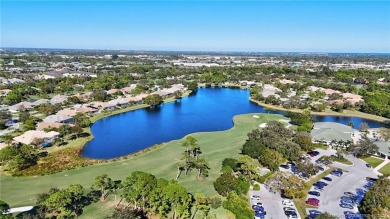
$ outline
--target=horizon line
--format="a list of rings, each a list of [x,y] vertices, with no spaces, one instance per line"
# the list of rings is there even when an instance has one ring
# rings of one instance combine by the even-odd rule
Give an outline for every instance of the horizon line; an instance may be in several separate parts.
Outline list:
[[[159,50],[137,49],[108,49],[110,48],[105,49],[99,48],[101,49],[95,48],[66,48],[46,47],[0,47],[0,49],[24,49],[47,50],[75,50],[98,51],[106,51],[139,52],[174,52],[178,53],[181,52],[188,53],[192,52],[201,53],[293,53],[326,54],[383,54],[390,55],[390,51],[388,52],[347,52],[325,51],[318,52],[302,51],[249,51],[245,51],[235,50],[237,51],[229,50]]]

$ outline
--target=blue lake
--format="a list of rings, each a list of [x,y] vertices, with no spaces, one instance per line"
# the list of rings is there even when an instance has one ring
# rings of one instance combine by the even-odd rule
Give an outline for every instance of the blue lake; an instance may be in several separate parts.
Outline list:
[[[238,114],[255,113],[266,113],[267,111],[262,107],[249,101],[249,90],[222,88],[199,88],[196,94],[183,98],[181,101],[164,104],[157,108],[150,109],[150,108],[136,110],[112,116],[99,120],[92,125],[91,129],[94,139],[87,143],[82,152],[83,157],[102,159],[108,159],[118,157],[136,152],[149,147],[153,145],[181,138],[191,133],[227,130],[233,126],[233,117]],[[361,122],[367,122],[371,128],[383,126],[379,122],[353,117],[323,116],[313,116],[316,121],[324,121],[335,122],[346,124],[351,121],[358,127]],[[283,114],[285,112],[278,111],[272,111],[272,113]]]

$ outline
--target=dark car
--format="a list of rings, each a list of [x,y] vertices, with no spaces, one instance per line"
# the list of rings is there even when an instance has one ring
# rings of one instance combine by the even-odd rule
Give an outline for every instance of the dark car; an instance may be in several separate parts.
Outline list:
[[[322,171],[326,170],[321,166],[317,166],[318,170]]]
[[[309,191],[309,193],[308,194],[316,196],[320,196],[320,192],[316,191]]]
[[[341,171],[333,170],[331,173],[332,175],[339,176],[339,177],[342,176],[343,172]]]
[[[341,204],[353,205],[356,203],[352,200],[347,200],[345,199],[340,201]]]
[[[287,165],[283,164],[279,166],[282,168],[287,169],[291,168]]]
[[[287,216],[290,218],[298,218],[298,216],[296,212],[294,212],[296,211],[292,212]]]
[[[308,154],[313,157],[314,156],[316,156],[320,154],[318,151],[309,151]]]
[[[317,215],[322,214],[322,212],[318,210],[309,210],[309,214],[319,214]]]
[[[367,163],[366,166],[366,167],[371,168],[372,166],[371,165]]]
[[[257,213],[256,212],[255,217],[259,218],[264,219],[266,214],[264,213]]]
[[[324,177],[321,179],[328,181],[332,181],[332,178],[328,177]]]
[[[349,204],[341,203],[338,205],[342,208],[354,209],[354,206]]]
[[[309,215],[307,216],[311,219],[312,219],[316,218],[318,215],[322,214],[322,212],[317,210],[309,210]]]
[[[309,214],[308,217],[310,219],[314,219],[320,215],[318,214]]]
[[[327,186],[328,184],[324,182],[320,181],[317,182],[312,185],[316,186],[320,186],[318,185],[323,186]]]
[[[296,214],[295,210],[287,210],[289,211],[284,211],[285,215],[288,216],[293,215],[291,214]]]

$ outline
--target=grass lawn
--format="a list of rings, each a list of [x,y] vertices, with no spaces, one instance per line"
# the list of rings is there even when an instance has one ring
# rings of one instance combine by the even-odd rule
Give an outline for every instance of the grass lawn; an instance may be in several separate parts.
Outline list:
[[[383,167],[380,169],[379,168],[379,172],[385,175],[390,175],[390,163],[387,164]]]
[[[177,171],[177,165],[181,152],[185,150],[181,145],[182,139],[165,143],[146,152],[135,155],[125,159],[119,159],[116,161],[108,162],[66,171],[50,175],[31,177],[14,177],[1,175],[0,184],[0,199],[5,201],[12,207],[22,206],[34,204],[36,194],[46,192],[52,187],[64,188],[71,184],[80,184],[88,189],[91,186],[96,176],[106,173],[110,177],[115,180],[123,179],[131,174],[132,171],[138,170],[148,172],[160,177],[168,179],[174,179]],[[215,132],[196,133],[192,135],[197,138],[200,146],[203,152],[202,157],[208,161],[210,169],[209,177],[202,179],[196,179],[196,171],[190,172],[188,176],[182,175],[178,181],[192,193],[201,192],[208,196],[216,194],[212,184],[220,174],[221,163],[224,158],[229,157],[237,157],[243,144],[247,138],[247,133],[256,128],[262,123],[286,118],[280,115],[272,114],[257,114],[259,118],[253,118],[251,113],[234,117],[234,127],[228,130]]]
[[[385,160],[374,157],[370,156],[370,157],[363,158],[363,160],[370,164],[373,168],[377,167],[380,164]]]
[[[332,157],[331,156],[331,161],[333,161],[341,163],[347,165],[352,165],[353,163],[347,159],[343,157],[342,158]]]
[[[330,168],[319,175],[308,181],[305,186],[304,194],[305,194],[302,198],[298,198],[294,199],[294,202],[299,214],[302,218],[305,218],[307,216],[306,211],[307,204],[305,203],[307,195],[310,190],[310,189],[314,183],[318,181],[329,174],[334,168]],[[312,206],[310,206],[310,208],[315,208]]]
[[[88,206],[83,209],[83,213],[77,218],[84,219],[88,219],[105,218],[111,215],[114,211],[115,206],[117,205],[121,197],[117,196],[117,200],[116,201],[113,195],[109,195],[106,201],[104,202],[99,201]],[[214,215],[219,219],[223,219],[228,218],[226,215],[226,210],[222,207],[217,208],[219,209],[210,209],[209,215]],[[202,219],[202,213],[201,211],[197,211],[195,215],[194,219]]]

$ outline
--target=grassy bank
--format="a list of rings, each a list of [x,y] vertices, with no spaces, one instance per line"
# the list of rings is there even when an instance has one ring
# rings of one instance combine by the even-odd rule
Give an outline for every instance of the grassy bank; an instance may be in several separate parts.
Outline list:
[[[325,116],[329,115],[334,116],[355,117],[357,117],[375,121],[382,122],[390,119],[383,117],[375,115],[369,114],[354,110],[345,110],[341,113],[333,111],[327,109],[325,112],[315,112],[311,111],[312,116],[313,115],[320,115]],[[300,109],[286,109],[280,106],[270,105],[272,104],[266,104],[260,101],[255,101],[257,100],[249,99],[253,102],[264,107],[271,109],[283,111],[288,111],[296,113],[303,113],[304,110]]]
[[[2,176],[0,180],[0,198],[8,203],[13,207],[34,204],[36,194],[46,192],[52,187],[56,187],[63,188],[71,184],[80,184],[89,189],[95,177],[106,172],[112,179],[123,179],[131,174],[131,172],[137,170],[149,172],[159,177],[170,179],[175,178],[177,167],[177,163],[181,153],[184,149],[181,145],[182,139],[165,143],[146,152],[128,158],[110,162],[97,164],[72,170],[68,170],[51,175],[31,177],[18,177]],[[212,184],[220,174],[221,163],[224,158],[238,156],[240,149],[247,138],[247,133],[256,128],[260,124],[266,122],[285,118],[279,115],[267,114],[260,114],[258,119],[252,117],[253,114],[234,116],[234,127],[228,130],[217,132],[196,133],[192,135],[197,138],[203,152],[202,156],[209,162],[210,171],[209,177],[200,180],[196,178],[196,171],[190,172],[187,177],[183,176],[179,177],[179,182],[193,193],[197,192],[201,192],[207,195],[212,195],[216,194]]]
[[[381,159],[375,157],[369,156],[371,157],[361,158],[368,163],[374,168],[376,167],[384,161],[385,160]]]
[[[390,163],[387,164],[383,167],[380,169],[379,168],[379,172],[385,175],[390,175]]]

